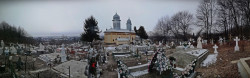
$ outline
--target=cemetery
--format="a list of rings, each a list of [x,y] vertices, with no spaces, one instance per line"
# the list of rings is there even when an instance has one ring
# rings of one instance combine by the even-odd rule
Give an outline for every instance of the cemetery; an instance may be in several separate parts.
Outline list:
[[[63,0],[49,1],[10,1],[0,0],[0,63],[0,78],[250,78],[250,0],[199,0],[185,1],[165,0],[161,1],[147,0],[141,0],[137,1],[131,0],[125,1],[121,0],[93,1],[78,0],[74,1]]]
[[[1,41],[1,46],[6,46],[0,48],[1,56],[1,73],[8,72],[15,72],[11,75],[15,76],[30,77],[48,77],[41,74],[49,74],[53,73],[52,77],[58,77],[69,78],[67,77],[76,78],[99,77],[108,77],[107,72],[112,77],[124,78],[143,77],[167,77],[165,78],[174,77],[189,77],[193,78],[198,76],[207,77],[227,77],[231,76],[236,77],[248,77],[249,71],[245,71],[249,65],[249,58],[246,51],[250,51],[249,46],[243,47],[240,45],[243,44],[250,45],[245,41],[241,41],[236,37],[234,41],[228,42],[221,44],[221,39],[216,43],[202,43],[202,39],[199,37],[197,40],[197,46],[192,42],[180,42],[177,44],[174,42],[169,42],[169,44],[162,44],[162,42],[152,43],[141,43],[129,45],[126,44],[122,45],[115,45],[109,46],[102,44],[95,44],[93,48],[85,46],[79,43],[67,44],[58,45],[53,47],[55,48],[48,47],[52,45],[41,44],[40,42],[38,46],[29,45],[31,46],[21,46],[29,49],[19,48],[13,44],[9,46],[5,45],[3,41]],[[32,50],[37,52],[29,54]],[[7,68],[12,66],[11,71]],[[54,50],[46,51],[49,48]],[[240,51],[244,48],[245,52]],[[233,75],[226,76],[231,73]],[[226,45],[231,43],[233,45]],[[100,45],[104,47],[102,49]],[[42,51],[44,53],[38,53]],[[30,74],[24,74],[28,72]],[[242,73],[237,73],[238,72],[244,72]]]

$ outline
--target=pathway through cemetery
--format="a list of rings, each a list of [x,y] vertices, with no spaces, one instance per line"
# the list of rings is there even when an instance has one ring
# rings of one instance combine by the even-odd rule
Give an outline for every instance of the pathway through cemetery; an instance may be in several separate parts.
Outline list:
[[[106,63],[102,66],[101,67],[103,70],[103,75],[101,75],[101,78],[117,78],[117,70],[116,72],[117,65],[115,61],[112,56],[108,56],[108,61],[107,65]]]

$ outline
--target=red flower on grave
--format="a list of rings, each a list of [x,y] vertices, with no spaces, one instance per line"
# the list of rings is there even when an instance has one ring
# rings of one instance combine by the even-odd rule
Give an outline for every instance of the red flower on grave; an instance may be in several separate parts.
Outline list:
[[[92,63],[92,67],[95,68],[96,63]]]

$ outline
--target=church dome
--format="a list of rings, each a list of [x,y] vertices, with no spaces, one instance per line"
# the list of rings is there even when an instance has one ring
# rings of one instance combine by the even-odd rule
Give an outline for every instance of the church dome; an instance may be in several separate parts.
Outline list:
[[[131,25],[131,20],[129,19],[128,18],[127,23],[130,23]]]
[[[120,20],[120,16],[116,13],[113,17],[113,19],[117,19]]]

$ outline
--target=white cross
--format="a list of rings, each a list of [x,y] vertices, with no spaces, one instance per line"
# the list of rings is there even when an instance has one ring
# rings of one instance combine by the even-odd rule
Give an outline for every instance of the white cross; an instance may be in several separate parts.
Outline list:
[[[236,46],[238,46],[238,41],[240,41],[240,38],[239,40],[237,36],[236,39],[233,40],[236,41]]]
[[[190,46],[191,44],[189,41],[188,45]]]
[[[222,41],[223,39],[222,40],[221,36],[219,40]]]
[[[214,48],[214,53],[218,53],[217,50],[218,46],[216,44],[212,47]]]
[[[235,51],[239,51],[238,41],[240,41],[240,38],[239,40],[237,36],[236,39],[233,40],[236,41]]]
[[[223,38],[222,40],[221,36],[219,40],[220,41],[220,45],[222,45]]]

